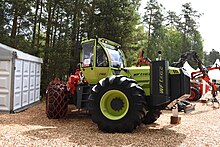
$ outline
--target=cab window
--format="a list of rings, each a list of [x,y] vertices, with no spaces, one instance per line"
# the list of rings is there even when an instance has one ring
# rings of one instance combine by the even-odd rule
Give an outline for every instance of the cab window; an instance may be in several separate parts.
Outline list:
[[[107,56],[104,50],[101,46],[101,45],[98,44],[97,47],[96,53],[97,51],[96,58],[96,66],[99,67],[108,67],[109,65]]]
[[[93,66],[93,61],[94,55],[93,51],[94,45],[94,41],[93,41],[86,43],[82,44],[82,62],[83,62],[82,66],[85,67],[89,67]]]

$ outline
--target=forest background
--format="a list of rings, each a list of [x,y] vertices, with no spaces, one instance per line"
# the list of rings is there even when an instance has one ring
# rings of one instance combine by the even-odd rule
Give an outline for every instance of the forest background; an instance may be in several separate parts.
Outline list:
[[[0,42],[35,56],[43,58],[42,73],[42,89],[45,90],[47,85],[55,76],[65,80],[70,73],[74,73],[76,66],[79,62],[80,42],[82,38],[86,37],[93,38],[97,36],[109,39],[121,44],[122,48],[125,53],[129,67],[134,65],[138,58],[141,50],[145,51],[144,57],[147,57],[153,60],[157,57],[157,51],[162,51],[163,58],[169,60],[170,63],[177,61],[182,54],[190,50],[195,50],[203,61],[206,66],[212,65],[217,58],[220,58],[220,55],[217,49],[212,49],[209,53],[203,51],[203,40],[198,28],[199,27],[198,20],[203,14],[194,9],[191,3],[182,4],[182,10],[180,14],[170,10],[167,11],[165,7],[156,0],[148,0],[144,10],[145,10],[143,17],[139,13],[139,9],[141,0],[53,0],[0,0]]]

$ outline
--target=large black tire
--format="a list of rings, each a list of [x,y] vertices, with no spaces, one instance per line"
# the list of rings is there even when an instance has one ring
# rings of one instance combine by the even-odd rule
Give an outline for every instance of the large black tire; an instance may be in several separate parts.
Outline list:
[[[189,98],[187,99],[190,101],[196,101],[200,99],[201,97],[201,95],[199,89],[194,87],[191,87],[191,94]]]
[[[67,90],[65,84],[61,83],[57,83],[51,82],[48,87],[47,89],[46,96],[46,113],[48,118],[51,119],[57,119],[65,117],[66,114],[68,110]]]
[[[93,87],[92,92],[89,98],[89,106],[90,104],[89,110],[91,114],[92,121],[96,123],[99,129],[105,132],[130,132],[134,130],[137,126],[141,124],[142,119],[146,112],[146,97],[144,92],[142,88],[133,80],[126,77],[120,76],[112,76],[101,80],[97,85]]]
[[[153,123],[159,118],[161,114],[161,110],[159,110],[155,109],[155,111],[153,108],[151,111],[150,109],[144,117],[142,121],[144,124],[152,124]]]

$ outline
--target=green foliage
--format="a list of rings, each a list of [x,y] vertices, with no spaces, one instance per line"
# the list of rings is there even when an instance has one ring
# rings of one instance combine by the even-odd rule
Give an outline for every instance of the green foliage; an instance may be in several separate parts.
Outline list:
[[[216,60],[216,59],[220,59],[220,52],[219,52],[214,49],[211,50],[213,51],[208,52],[210,53],[204,52],[204,59],[205,57],[204,64],[207,66],[212,66]]]
[[[88,37],[103,37],[112,40],[121,44],[127,58],[128,66],[135,65],[142,49],[145,51],[144,57],[147,57],[153,60],[155,59],[159,50],[163,51],[163,58],[167,59],[171,62],[176,61],[183,52],[190,50],[196,50],[200,56],[203,56],[202,38],[198,30],[198,23],[195,21],[201,16],[198,12],[192,9],[191,4],[184,4],[182,14],[178,15],[171,11],[165,12],[165,8],[155,0],[150,0],[145,7],[146,13],[143,18],[143,23],[138,13],[140,4],[140,0],[67,0],[63,1],[53,0],[0,0],[0,42],[36,56],[42,57],[44,62],[42,69],[42,86],[44,91],[49,81],[56,77],[66,80],[69,74],[74,72],[76,66],[79,61],[80,39],[87,36]],[[189,17],[183,17],[187,15]]]
[[[141,50],[143,50],[145,52],[144,57],[147,57],[147,50],[148,50],[146,45],[147,43],[147,36],[145,32],[144,31],[144,27],[142,26],[140,26],[136,28],[131,35],[133,37],[129,37],[128,39],[129,40],[125,42],[124,45],[126,50],[124,50],[126,57],[128,63],[126,64],[129,66],[136,65],[137,61],[138,57],[139,58]]]
[[[155,59],[158,51],[162,51],[163,57],[167,59],[171,62],[177,61],[180,55],[190,50],[194,50],[198,53],[201,58],[203,58],[203,51],[202,38],[198,29],[198,25],[197,20],[202,15],[192,8],[191,3],[187,3],[182,5],[182,14],[178,15],[176,13],[169,10],[167,13],[164,13],[165,8],[155,0],[149,0],[145,8],[146,10],[143,20],[146,25],[146,28],[148,36],[148,55]]]
[[[169,27],[171,28],[166,29],[165,36],[164,46],[163,53],[163,58],[164,58],[170,61],[171,63],[177,61],[181,55],[180,48],[181,50],[182,40],[183,42],[182,37],[182,36],[181,32],[177,31],[174,27]]]
[[[152,0],[148,1],[147,5],[145,8],[146,12],[143,18],[148,30],[148,40],[147,49],[148,47],[147,55],[154,59],[157,57],[155,56],[159,50],[162,50],[162,45],[164,37],[163,21],[164,21],[163,10],[164,9],[162,5],[160,4],[155,0]]]

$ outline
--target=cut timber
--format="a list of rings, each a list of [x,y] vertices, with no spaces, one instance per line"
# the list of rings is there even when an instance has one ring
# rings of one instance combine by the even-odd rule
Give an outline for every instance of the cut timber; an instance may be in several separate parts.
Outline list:
[[[181,122],[181,117],[179,117],[171,116],[171,122],[169,123],[174,124],[180,124]]]
[[[202,103],[208,103],[208,101],[204,99],[200,99],[199,102]]]

